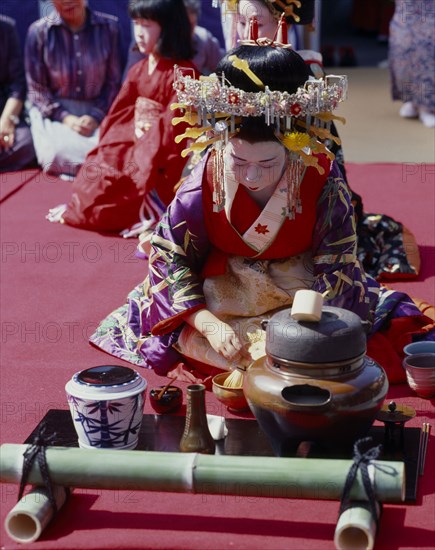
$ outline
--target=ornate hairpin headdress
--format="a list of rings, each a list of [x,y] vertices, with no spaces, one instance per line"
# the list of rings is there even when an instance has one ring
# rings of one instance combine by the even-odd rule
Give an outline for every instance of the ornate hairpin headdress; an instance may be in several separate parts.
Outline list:
[[[247,61],[232,55],[228,58],[234,67],[242,71],[259,88],[259,92],[248,92],[231,85],[224,75],[218,76],[214,74],[196,79],[193,70],[175,67],[174,85],[178,98],[178,103],[172,105],[173,109],[183,108],[184,116],[173,119],[173,125],[184,121],[193,126],[176,138],[177,143],[186,138],[197,140],[181,153],[184,157],[191,152],[199,153],[212,144],[219,153],[230,138],[236,134],[242,118],[263,116],[267,124],[275,126],[275,135],[289,151],[289,163],[292,180],[289,185],[288,215],[291,219],[301,209],[298,201],[301,171],[304,166],[314,166],[320,173],[324,171],[313,152],[326,154],[331,160],[335,157],[320,140],[333,139],[338,145],[341,141],[330,133],[331,120],[337,119],[345,122],[343,118],[335,116],[332,112],[347,96],[347,76],[329,75],[322,79],[310,79],[293,93],[270,90],[250,68]],[[250,39],[244,43],[257,46],[268,45],[276,47],[288,47],[288,45],[266,39],[257,39],[254,24]],[[219,176],[216,180],[215,193],[218,210],[223,206],[224,199]],[[279,38],[284,40],[285,32]]]
[[[248,92],[232,86],[224,76],[211,75],[197,80],[186,69],[177,67],[175,71],[175,87],[179,102],[174,108],[194,108],[197,114],[195,122],[201,122],[206,130],[211,130],[217,119],[227,120],[229,126],[234,132],[235,122],[235,117],[264,116],[267,124],[272,124],[283,121],[288,131],[294,123],[293,118],[301,119],[315,117],[326,123],[337,116],[330,114],[346,96],[347,82],[346,76],[329,75],[322,79],[309,79],[303,87],[299,87],[295,93],[291,93],[271,90],[265,85],[260,92]],[[239,68],[256,83],[263,84],[250,69],[247,62],[234,55],[229,57],[235,67]],[[315,133],[320,126],[317,122],[311,127],[310,119],[306,127]]]
[[[193,73],[186,69],[176,67],[174,86],[177,92],[178,104],[173,104],[172,109],[181,108],[185,110],[184,116],[173,119],[173,123],[186,122],[195,127],[187,129],[185,133],[177,137],[177,143],[186,138],[196,139],[205,135],[209,138],[195,143],[181,153],[185,156],[191,151],[201,151],[209,145],[222,140],[227,141],[229,136],[235,133],[241,117],[264,117],[267,125],[276,125],[276,135],[290,151],[298,152],[305,164],[314,165],[320,170],[317,159],[305,153],[303,149],[307,147],[312,151],[326,153],[332,160],[333,156],[318,139],[333,139],[339,144],[338,138],[330,134],[331,121],[337,119],[344,122],[343,118],[333,115],[332,111],[347,97],[347,76],[328,75],[323,79],[310,79],[294,93],[273,91],[263,84],[250,69],[246,60],[242,60],[234,55],[229,58],[235,67],[241,70],[263,90],[256,92],[247,92],[231,85],[224,76],[212,75],[195,79]]]

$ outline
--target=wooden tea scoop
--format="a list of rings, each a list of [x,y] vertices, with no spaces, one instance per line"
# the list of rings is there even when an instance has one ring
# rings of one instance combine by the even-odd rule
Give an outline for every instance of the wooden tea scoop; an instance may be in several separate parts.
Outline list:
[[[174,379],[170,379],[169,383],[165,386],[162,389],[157,396],[157,400],[160,400],[166,391],[170,386],[173,383]]]

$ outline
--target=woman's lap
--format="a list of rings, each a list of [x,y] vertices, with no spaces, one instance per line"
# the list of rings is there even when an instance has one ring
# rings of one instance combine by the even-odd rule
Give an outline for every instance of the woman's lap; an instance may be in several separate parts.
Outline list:
[[[82,164],[90,150],[98,144],[98,130],[90,137],[82,136],[64,124],[47,118],[43,118],[40,112],[36,107],[32,107],[29,112],[31,123],[31,129],[33,140],[38,162],[44,171],[57,174],[64,174],[75,175]]]

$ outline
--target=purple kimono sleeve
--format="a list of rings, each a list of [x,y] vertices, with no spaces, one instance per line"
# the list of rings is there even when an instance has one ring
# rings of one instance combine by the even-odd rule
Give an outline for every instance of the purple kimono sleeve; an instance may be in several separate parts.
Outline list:
[[[205,307],[205,300],[200,273],[210,247],[204,220],[201,185],[206,159],[203,160],[179,189],[174,199],[163,216],[151,240],[151,251],[149,263],[149,277],[151,301],[147,313],[147,322],[143,325],[148,325],[150,333],[154,335],[164,335],[176,330],[183,322],[186,314]]]
[[[328,291],[326,299],[328,305],[344,308],[352,311],[360,316],[363,321],[373,321],[374,311],[379,291],[379,284],[371,278],[367,277],[356,256],[357,240],[356,225],[349,188],[343,179],[335,161],[317,206],[317,220],[313,235],[313,256],[315,280],[313,289],[321,293]]]

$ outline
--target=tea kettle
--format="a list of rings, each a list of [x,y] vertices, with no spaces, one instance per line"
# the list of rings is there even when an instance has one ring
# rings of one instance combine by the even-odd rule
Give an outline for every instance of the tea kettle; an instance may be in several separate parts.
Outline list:
[[[303,307],[300,312],[297,292],[292,308],[286,308],[274,314],[263,326],[266,331],[266,356],[254,361],[245,374],[243,388],[250,408],[263,430],[268,435],[276,455],[292,454],[302,441],[309,441],[324,448],[344,448],[350,446],[358,438],[364,436],[371,426],[388,390],[388,381],[384,369],[366,355],[366,326],[356,314],[342,308],[323,305],[323,300],[315,297],[316,307]]]

